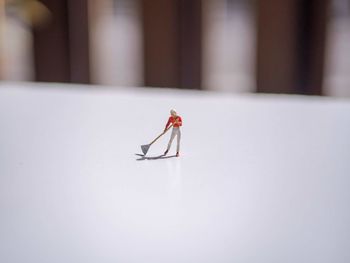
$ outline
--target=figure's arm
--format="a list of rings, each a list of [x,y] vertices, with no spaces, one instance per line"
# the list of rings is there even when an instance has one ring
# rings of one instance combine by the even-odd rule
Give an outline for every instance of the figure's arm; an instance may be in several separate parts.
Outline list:
[[[168,121],[164,129],[164,133],[166,131],[168,127],[171,123],[171,117],[169,117]]]

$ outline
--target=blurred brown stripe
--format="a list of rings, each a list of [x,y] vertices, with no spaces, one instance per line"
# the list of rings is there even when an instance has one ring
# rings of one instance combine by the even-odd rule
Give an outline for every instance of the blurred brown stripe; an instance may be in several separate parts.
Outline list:
[[[42,2],[50,11],[52,16],[50,20],[47,24],[41,25],[33,28],[34,59],[35,67],[35,77],[36,81],[61,82],[90,83],[89,46],[88,21],[88,5],[87,0],[43,0]]]
[[[5,0],[0,0],[0,80],[1,80],[5,78],[4,67],[4,40],[3,42],[4,37],[5,17]]]
[[[313,94],[317,95],[322,94],[322,85],[325,47],[326,29],[326,21],[328,6],[328,0],[322,1],[310,0],[257,0],[257,92],[286,93]]]
[[[143,0],[142,4],[144,56],[144,81],[146,86],[165,87],[172,87],[198,89],[201,88],[201,62],[202,52],[201,35],[202,25],[201,21],[202,13],[202,5],[201,0],[155,0],[151,1]]]

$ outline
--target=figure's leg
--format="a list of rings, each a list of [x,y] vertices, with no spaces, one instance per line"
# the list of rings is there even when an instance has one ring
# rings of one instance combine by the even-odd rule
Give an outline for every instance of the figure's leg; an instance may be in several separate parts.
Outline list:
[[[180,145],[181,137],[181,133],[180,129],[178,129],[177,136],[177,154],[175,155],[179,156]]]
[[[165,156],[167,154],[171,146],[173,140],[176,134],[174,128],[173,128],[169,142],[166,150],[164,154]]]

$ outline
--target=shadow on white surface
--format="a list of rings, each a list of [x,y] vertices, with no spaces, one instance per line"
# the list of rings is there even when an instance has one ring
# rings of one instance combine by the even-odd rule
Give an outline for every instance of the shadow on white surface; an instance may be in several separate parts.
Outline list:
[[[142,154],[134,154],[140,157],[142,157],[135,160],[139,161],[148,160],[154,160],[167,159],[176,157],[176,155],[172,155],[166,156],[164,154],[156,156],[146,156]]]

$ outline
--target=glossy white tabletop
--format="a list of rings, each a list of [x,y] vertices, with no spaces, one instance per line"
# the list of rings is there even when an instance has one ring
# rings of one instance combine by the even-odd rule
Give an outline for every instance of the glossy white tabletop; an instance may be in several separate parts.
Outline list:
[[[214,263],[234,262],[251,263],[350,262],[350,101],[326,98],[278,95],[235,95],[188,91],[149,89],[104,88],[50,84],[30,84],[2,83],[0,87],[0,263],[66,263],[70,262],[167,263],[203,262]],[[163,131],[171,108],[176,108],[183,119],[181,153],[179,158],[151,159],[164,152],[170,132],[149,148],[148,160],[136,155],[141,153],[140,145],[148,143]],[[174,144],[169,156],[174,155]]]

